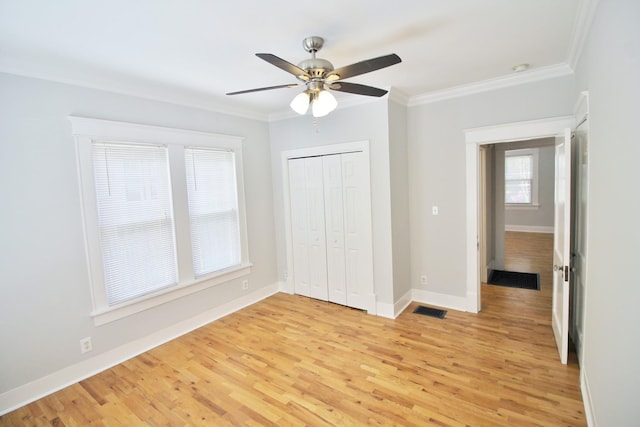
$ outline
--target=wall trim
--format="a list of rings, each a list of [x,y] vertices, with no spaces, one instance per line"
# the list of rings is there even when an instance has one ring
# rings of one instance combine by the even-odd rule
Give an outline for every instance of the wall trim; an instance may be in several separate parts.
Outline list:
[[[596,426],[597,424],[591,395],[589,385],[584,367],[581,371],[580,379],[581,389],[585,411],[586,420],[588,426]]]
[[[454,310],[466,312],[474,312],[474,310],[470,310],[467,297],[456,296],[434,292],[421,289],[414,289],[412,291],[412,298],[414,302],[438,306]]]
[[[278,292],[278,284],[276,283],[257,290],[220,306],[209,310],[144,337],[52,373],[36,380],[0,394],[0,416],[103,371],[147,351],[239,310],[256,303]]]
[[[378,302],[376,302],[376,310],[377,316],[383,317],[391,319],[395,319],[396,317],[394,304]]]
[[[568,55],[568,64],[574,71],[580,59],[589,31],[592,22],[598,5],[599,0],[582,0],[580,3],[574,24]]]
[[[539,68],[515,74],[511,74],[504,76],[454,87],[431,92],[416,96],[410,97],[407,105],[410,107],[432,103],[455,98],[476,94],[499,89],[565,76],[573,74],[573,69],[565,63],[558,64]]]
[[[536,233],[545,233],[554,234],[554,226],[539,226],[517,225],[505,225],[505,231],[521,232]]]
[[[45,70],[41,67],[32,67],[28,64],[15,61],[0,61],[0,72],[21,77],[31,78],[84,88],[160,102],[164,102],[179,106],[198,109],[221,114],[264,122],[268,121],[268,115],[244,108],[237,108],[206,94],[185,90],[171,85],[157,85],[144,80],[129,78],[123,79],[116,83],[108,76],[100,76],[96,78],[96,73],[83,70],[79,73],[74,71],[73,75],[69,75],[69,70],[65,71],[51,67]],[[86,76],[93,76],[88,80]],[[33,70],[39,68],[38,72]]]
[[[411,289],[398,299],[394,305],[394,318],[397,318],[413,301],[413,290]]]

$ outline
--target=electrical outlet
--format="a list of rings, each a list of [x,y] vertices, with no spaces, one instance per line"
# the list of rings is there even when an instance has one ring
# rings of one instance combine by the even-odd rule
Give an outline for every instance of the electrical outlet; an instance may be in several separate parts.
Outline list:
[[[284,275],[284,279],[287,280],[289,276],[288,270],[287,272],[285,269]]]
[[[243,280],[242,283],[242,289],[244,290],[248,290],[249,288],[249,284],[248,280]]]
[[[438,206],[432,206],[432,213],[434,216],[439,214],[439,210]]]
[[[92,342],[91,337],[87,337],[80,340],[80,345],[81,353],[83,354],[92,351]]]
[[[422,285],[426,285],[427,283],[427,277],[426,275],[422,275],[420,279]]]

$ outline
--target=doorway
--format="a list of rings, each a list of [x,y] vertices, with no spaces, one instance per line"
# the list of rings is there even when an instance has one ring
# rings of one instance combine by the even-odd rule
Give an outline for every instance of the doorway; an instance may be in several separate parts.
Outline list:
[[[466,152],[466,174],[467,221],[466,228],[467,232],[466,253],[467,263],[466,267],[467,275],[467,298],[468,311],[477,312],[481,310],[482,304],[481,299],[479,253],[480,243],[479,239],[480,209],[480,147],[484,145],[528,140],[552,137],[561,133],[567,128],[573,128],[575,121],[573,116],[563,117],[507,124],[481,128],[469,129],[465,130]]]
[[[571,131],[575,126],[574,116],[508,124],[490,127],[465,130],[467,170],[467,295],[470,311],[478,311],[482,308],[479,257],[480,243],[478,239],[482,212],[479,186],[481,161],[480,146],[488,144],[496,144],[514,141],[524,141],[538,138],[555,137],[555,171],[554,228],[552,314],[552,326],[562,364],[567,362],[567,353],[569,333],[570,249],[570,215]]]
[[[549,293],[553,261],[554,201],[554,138],[541,138],[532,140],[491,144],[481,146],[480,171],[481,194],[480,225],[480,281],[486,283],[490,272],[494,270],[502,271],[539,274],[541,291]]]

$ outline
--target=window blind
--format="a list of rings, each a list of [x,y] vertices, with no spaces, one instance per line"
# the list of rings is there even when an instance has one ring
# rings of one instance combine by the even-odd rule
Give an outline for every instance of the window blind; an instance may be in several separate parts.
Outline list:
[[[111,306],[177,284],[177,267],[167,148],[161,146],[107,143],[94,143],[92,149],[97,205],[107,302]]]
[[[241,251],[236,177],[234,153],[229,151],[199,148],[185,148],[185,162],[189,213],[194,274],[198,277],[236,265],[241,264]]]
[[[510,204],[528,204],[532,203],[533,158],[533,155],[525,155],[521,156],[505,156],[505,203]]]

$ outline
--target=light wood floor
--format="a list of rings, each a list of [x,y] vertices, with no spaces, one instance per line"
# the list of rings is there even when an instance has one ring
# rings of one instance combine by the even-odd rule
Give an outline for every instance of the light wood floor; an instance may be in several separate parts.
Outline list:
[[[413,314],[414,302],[395,321],[366,314],[360,311],[298,296],[278,294],[0,418],[1,426],[128,426],[319,425],[486,426],[501,425],[586,426],[579,384],[579,371],[574,357],[567,366],[560,364],[550,326],[550,303],[547,296],[548,279],[543,276],[542,292],[483,285],[483,311],[478,314],[449,311],[445,320]]]

